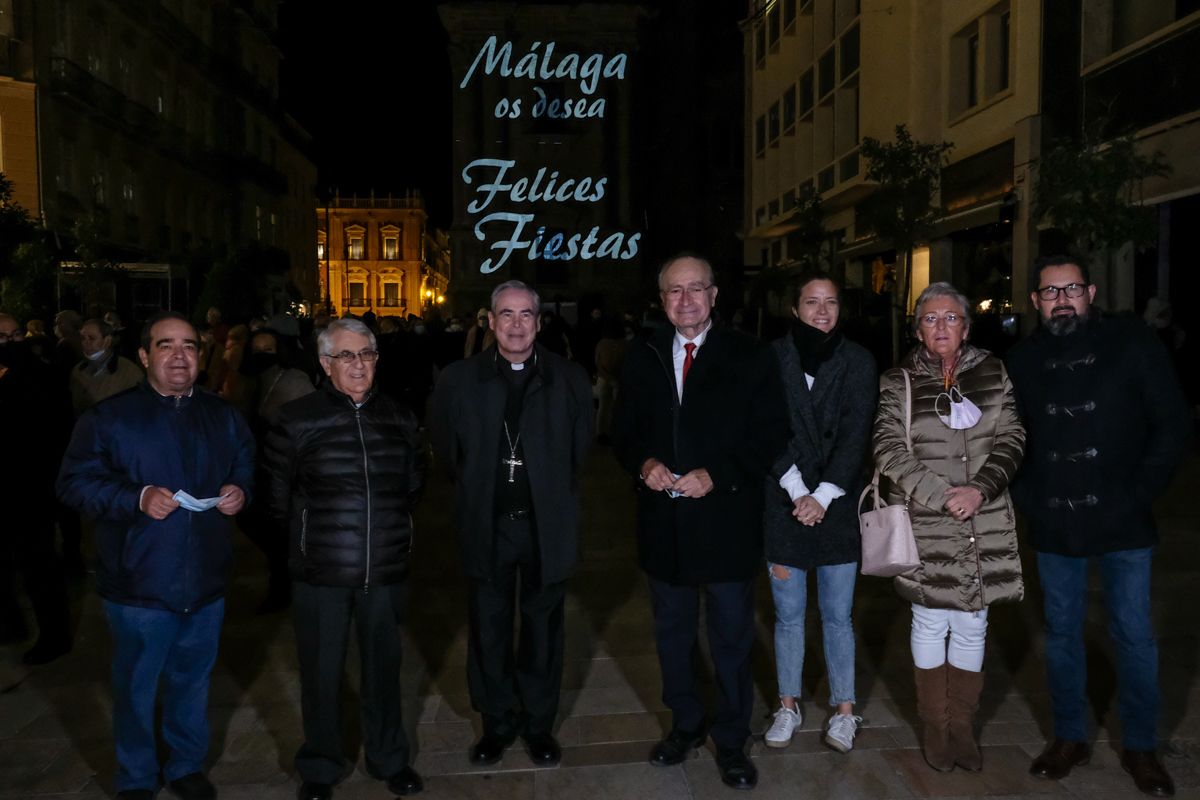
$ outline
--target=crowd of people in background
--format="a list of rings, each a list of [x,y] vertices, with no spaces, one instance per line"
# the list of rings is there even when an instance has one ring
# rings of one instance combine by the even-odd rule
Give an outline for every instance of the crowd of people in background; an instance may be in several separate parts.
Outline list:
[[[302,800],[328,800],[342,771],[338,685],[352,623],[359,636],[367,769],[401,796],[422,790],[399,719],[400,600],[428,444],[459,484],[456,514],[470,596],[469,689],[484,732],[469,754],[476,764],[495,764],[519,735],[537,765],[557,764],[562,753],[553,734],[563,659],[563,597],[578,551],[577,475],[590,443],[609,446],[637,489],[639,564],[648,576],[669,730],[649,755],[655,766],[674,766],[711,736],[723,782],[733,788],[754,788],[758,772],[748,754],[755,577],[766,567],[776,614],[774,644],[780,703],[764,742],[786,748],[799,727],[808,574],[815,576],[830,694],[823,739],[833,750],[850,752],[858,731],[852,610],[860,541],[855,500],[873,463],[890,503],[908,505],[921,564],[895,578],[896,593],[912,607],[911,646],[924,758],[937,771],[983,766],[975,730],[990,605],[1024,598],[1013,500],[1029,518],[1045,596],[1054,739],[1029,771],[1056,780],[1088,760],[1082,623],[1088,559],[1100,559],[1117,651],[1125,768],[1147,795],[1170,796],[1174,785],[1155,755],[1157,652],[1149,623],[1149,568],[1156,537],[1149,506],[1183,453],[1194,414],[1169,363],[1182,346],[1167,317],[1149,308],[1144,320],[1113,320],[1090,307],[1096,292],[1078,258],[1045,259],[1033,272],[1039,327],[1005,362],[971,342],[971,302],[948,283],[931,284],[915,302],[912,351],[879,381],[875,358],[848,337],[840,285],[820,272],[796,280],[790,330],[770,345],[716,318],[716,276],[705,260],[683,255],[662,266],[659,300],[637,315],[590,307],[573,326],[521,281],[504,282],[471,318],[276,315],[228,321],[216,307],[193,321],[175,312],[156,313],[136,334],[114,310],[87,318],[67,308],[46,324],[0,312],[0,437],[20,467],[0,483],[0,503],[21,535],[0,537],[0,645],[30,637],[15,587],[25,586],[38,634],[21,658],[29,666],[51,662],[72,650],[69,587],[94,565],[112,635],[117,787],[122,800],[151,800],[162,778],[183,800],[212,800],[216,791],[205,776],[207,683],[224,612],[230,519],[262,550],[268,566],[260,614],[297,607],[305,743],[296,757]],[[703,595],[718,698],[710,715],[696,685],[697,611]],[[164,768],[156,761],[154,700],[165,681],[161,730],[172,756]],[[82,513],[95,526],[96,558],[84,555]],[[215,536],[197,540],[180,509],[204,521]]]

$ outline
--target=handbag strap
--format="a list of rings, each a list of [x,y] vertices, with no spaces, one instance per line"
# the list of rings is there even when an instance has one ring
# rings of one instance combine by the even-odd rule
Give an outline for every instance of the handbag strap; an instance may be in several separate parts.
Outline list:
[[[911,435],[912,401],[911,379],[907,369],[901,368],[905,384],[905,440],[906,448],[910,453],[913,449]],[[865,487],[859,499],[859,510],[868,492],[872,492],[874,497],[873,504],[873,509],[879,509],[884,507],[879,485],[881,474],[877,465],[874,470],[871,482]],[[906,493],[906,507],[908,503],[908,497]]]

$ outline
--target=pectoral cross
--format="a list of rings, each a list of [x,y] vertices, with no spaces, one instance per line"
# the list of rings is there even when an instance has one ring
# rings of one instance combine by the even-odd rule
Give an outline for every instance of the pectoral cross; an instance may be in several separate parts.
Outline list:
[[[508,466],[508,478],[507,482],[511,484],[515,482],[514,476],[516,468],[523,466],[523,460],[516,458],[515,453],[508,459],[501,459],[502,463]]]

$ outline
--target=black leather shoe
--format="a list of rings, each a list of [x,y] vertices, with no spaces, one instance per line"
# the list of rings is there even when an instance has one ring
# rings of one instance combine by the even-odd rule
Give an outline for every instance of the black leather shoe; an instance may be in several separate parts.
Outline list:
[[[542,734],[528,734],[521,736],[528,749],[529,755],[534,764],[540,766],[550,766],[557,765],[561,760],[561,748],[559,744],[551,734],[544,733]]]
[[[122,791],[116,793],[114,800],[154,800],[156,791],[147,789],[131,789]]]
[[[1052,780],[1059,780],[1068,776],[1074,766],[1085,765],[1089,762],[1091,753],[1090,746],[1085,742],[1074,742],[1056,738],[1033,762],[1029,770],[1031,775],[1040,778]]]
[[[485,733],[471,749],[470,754],[470,760],[473,764],[486,765],[495,764],[501,760],[504,752],[515,740],[515,735],[502,736],[494,733]]]
[[[654,746],[650,754],[649,763],[658,766],[670,766],[680,764],[687,758],[691,751],[703,745],[706,738],[704,732],[693,732],[675,729]]]
[[[1135,784],[1139,790],[1148,795],[1158,797],[1173,797],[1175,790],[1173,781],[1153,751],[1138,751],[1126,750],[1121,756],[1121,764],[1124,769],[1133,776]]]
[[[297,800],[331,800],[333,794],[332,785],[328,783],[312,782],[305,782],[302,783],[297,792]]]
[[[756,768],[747,754],[741,749],[722,749],[717,752],[717,761],[722,781],[725,785],[735,789],[752,789],[756,786],[758,774]]]
[[[196,772],[181,777],[167,783],[169,790],[182,800],[215,800],[217,793],[215,787],[207,777],[201,772]]]
[[[421,776],[409,765],[402,770],[388,779],[386,784],[389,791],[399,796],[404,796],[418,793],[423,790],[424,786]]]

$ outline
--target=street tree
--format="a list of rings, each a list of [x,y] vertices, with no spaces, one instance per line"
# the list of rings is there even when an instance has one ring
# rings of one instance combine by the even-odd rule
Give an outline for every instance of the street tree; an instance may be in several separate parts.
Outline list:
[[[1170,168],[1159,151],[1148,155],[1139,151],[1131,134],[1104,141],[1097,126],[1085,132],[1080,141],[1059,140],[1038,159],[1033,213],[1039,223],[1051,225],[1061,233],[1068,249],[1085,257],[1104,259],[1109,251],[1130,242],[1139,247],[1155,240],[1157,236],[1157,222],[1154,207],[1143,205],[1142,185],[1146,178],[1169,175]]]
[[[799,199],[792,210],[792,223],[796,226],[787,236],[788,260],[781,264],[768,266],[764,264],[748,287],[750,308],[757,314],[757,327],[759,335],[763,334],[763,318],[773,297],[785,297],[799,275],[810,270],[827,270],[832,263],[832,257],[836,244],[834,235],[824,227],[825,212],[819,193],[809,192]]]
[[[953,144],[944,142],[928,143],[915,140],[903,123],[895,127],[895,141],[886,143],[872,137],[864,137],[859,151],[867,163],[865,175],[867,180],[877,184],[875,191],[860,204],[861,218],[880,239],[890,243],[897,251],[896,273],[892,315],[893,361],[899,361],[901,333],[910,298],[912,282],[912,257],[915,246],[929,237],[934,223],[941,213],[939,193],[941,173]]]
[[[53,309],[53,266],[43,233],[28,211],[15,201],[13,183],[0,171],[0,309],[22,320],[38,317],[46,317]]]

